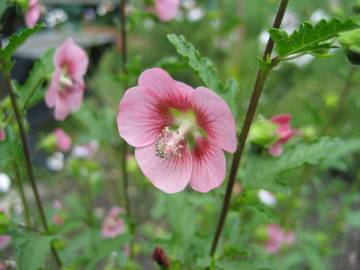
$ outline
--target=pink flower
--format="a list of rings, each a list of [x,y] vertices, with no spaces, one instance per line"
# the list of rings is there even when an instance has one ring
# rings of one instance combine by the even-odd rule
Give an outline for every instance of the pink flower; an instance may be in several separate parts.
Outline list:
[[[65,220],[64,219],[59,213],[57,213],[53,215],[52,218],[53,223],[60,226],[63,225]]]
[[[3,248],[7,247],[11,240],[11,237],[7,235],[0,235],[0,250],[5,249]]]
[[[207,192],[221,185],[225,175],[226,163],[223,150],[233,153],[236,149],[236,136],[234,119],[228,105],[212,91],[204,87],[194,89],[186,84],[176,81],[165,71],[159,68],[154,68],[144,71],[139,77],[138,86],[128,89],[120,102],[117,120],[120,135],[131,145],[135,147],[135,157],[142,171],[150,180],[155,187],[167,193],[174,193],[183,190],[189,183],[194,190],[201,192]]]
[[[120,215],[122,212],[123,214],[123,209],[118,207],[112,207],[105,218],[102,225],[102,236],[105,238],[113,238],[121,234],[125,231],[125,227],[124,222]]]
[[[292,245],[295,241],[295,236],[293,232],[285,232],[279,225],[275,224],[269,224],[267,227],[267,233],[268,239],[266,243],[265,244],[265,248],[267,252],[271,254],[276,253],[284,246],[288,245]]]
[[[64,120],[71,112],[76,111],[80,108],[83,98],[85,87],[84,78],[83,78],[87,70],[89,61],[86,53],[82,48],[75,44],[71,38],[69,38],[59,46],[56,51],[54,57],[55,72],[54,72],[50,86],[46,94],[45,100],[48,107],[51,108],[55,108],[55,119],[60,120]]]
[[[68,152],[70,149],[72,144],[72,140],[70,136],[62,129],[59,128],[54,131],[54,134],[56,138],[56,143],[58,150],[64,152]]]
[[[25,20],[27,27],[31,28],[32,27],[36,24],[40,17],[40,6],[38,2],[38,0],[29,0],[28,3],[28,9],[25,16]]]
[[[4,141],[6,138],[6,134],[4,130],[2,129],[0,129],[0,141]]]
[[[155,0],[155,11],[157,15],[161,21],[169,21],[173,19],[177,14],[179,9],[180,1],[181,0]]]
[[[269,151],[271,155],[277,157],[281,155],[283,150],[281,146],[291,139],[294,135],[294,130],[292,129],[290,124],[292,117],[290,114],[282,114],[280,115],[275,116],[271,119],[273,123],[277,125],[277,129],[276,131],[278,138],[278,140],[270,147]]]
[[[92,140],[92,141],[82,144],[78,145],[75,146],[72,151],[72,155],[77,158],[84,158],[88,159],[92,158],[98,149],[99,145],[97,141],[96,140]]]

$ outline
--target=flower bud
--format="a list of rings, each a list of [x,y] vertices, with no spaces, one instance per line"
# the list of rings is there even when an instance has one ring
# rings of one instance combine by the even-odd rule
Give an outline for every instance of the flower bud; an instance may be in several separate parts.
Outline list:
[[[170,266],[170,261],[165,252],[160,246],[156,246],[153,252],[152,257],[155,262],[160,266],[165,267],[163,268],[168,269]]]
[[[252,125],[249,136],[251,142],[253,142],[253,143],[264,147],[270,145],[276,141],[277,139],[276,131],[277,127],[275,124],[268,120],[263,118],[261,118],[256,122]]]

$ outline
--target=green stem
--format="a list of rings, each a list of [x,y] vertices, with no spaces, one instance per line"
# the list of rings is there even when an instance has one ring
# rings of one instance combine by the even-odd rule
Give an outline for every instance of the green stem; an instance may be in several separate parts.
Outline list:
[[[124,142],[122,150],[121,168],[122,172],[123,184],[123,189],[125,202],[125,206],[127,214],[132,224],[131,206],[128,190],[128,183],[129,177],[127,163],[128,148],[126,142]],[[126,21],[126,17],[125,8],[126,0],[120,0],[120,12],[119,17],[121,25],[121,51],[123,63],[123,71],[126,75],[128,73],[127,66],[127,53],[128,55],[127,46],[127,42]],[[127,85],[124,86],[127,87]]]
[[[352,86],[353,86],[353,78],[357,70],[357,66],[352,66],[349,72],[344,85],[340,93],[340,99],[338,105],[332,114],[324,128],[322,133],[325,133],[329,128],[331,126],[337,121],[345,104],[346,98],[347,98]]]
[[[28,203],[25,194],[23,186],[21,177],[20,175],[20,171],[16,163],[14,161],[13,168],[14,166],[15,176],[15,181],[17,185],[19,190],[20,196],[24,210],[24,214],[25,224],[30,227],[31,225],[30,213]]]
[[[25,130],[23,123],[23,119],[18,107],[15,94],[11,82],[10,75],[7,71],[4,75],[5,81],[10,98],[11,102],[14,112],[16,121],[19,129],[22,146],[25,159],[26,168],[30,182],[34,195],[36,203],[40,216],[41,221],[44,229],[47,234],[50,234],[49,228],[46,219],[45,214],[40,196],[38,191],[37,184],[35,180],[30,154],[27,138]],[[61,268],[62,264],[56,250],[52,244],[51,249],[57,263]]]
[[[253,91],[242,128],[241,132],[238,138],[238,148],[234,154],[232,162],[229,176],[229,180],[227,186],[221,211],[219,217],[217,225],[210,252],[210,256],[214,255],[223,229],[229,208],[231,196],[237,173],[243,153],[248,135],[257,107],[264,85],[269,75],[270,69],[259,68],[254,86]],[[279,28],[286,10],[289,0],[281,0],[280,5],[272,28]],[[274,43],[269,37],[269,39],[262,58],[265,62],[270,57],[274,47]]]

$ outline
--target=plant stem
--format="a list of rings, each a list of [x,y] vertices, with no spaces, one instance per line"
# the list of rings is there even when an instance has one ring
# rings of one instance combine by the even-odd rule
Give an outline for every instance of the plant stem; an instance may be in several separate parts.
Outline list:
[[[24,156],[25,156],[26,168],[30,182],[32,188],[42,224],[45,231],[48,235],[50,233],[48,225],[46,219],[41,199],[38,190],[34,175],[33,168],[31,161],[29,148],[26,135],[25,128],[24,128],[22,116],[18,108],[14,91],[12,87],[10,76],[7,71],[4,75],[5,81],[10,98],[11,102],[14,112],[17,124],[19,129],[22,145]],[[62,264],[56,250],[52,244],[51,249],[57,263],[61,267]]]
[[[210,252],[210,256],[214,255],[224,226],[226,217],[229,209],[230,201],[231,196],[237,173],[245,146],[246,140],[247,139],[251,124],[254,117],[261,94],[265,83],[270,71],[270,68],[267,69],[259,68],[257,74],[250,102],[247,111],[242,129],[240,134],[238,138],[238,147],[233,157],[229,176],[229,180],[227,186],[221,211],[219,217],[217,225]],[[288,4],[290,0],[281,0],[275,20],[272,28],[279,28],[280,26]],[[262,58],[265,62],[270,57],[274,47],[274,42],[269,38]]]
[[[130,221],[130,229],[134,234],[134,224],[132,219],[132,215],[130,198],[128,189],[129,177],[127,162],[128,147],[125,141],[123,143],[122,153],[121,166],[123,182],[123,188],[125,203],[125,207],[127,215]],[[125,8],[126,0],[120,0],[120,12],[119,16],[121,27],[121,50],[123,65],[123,71],[126,76],[128,73],[127,67],[128,59],[127,40],[126,19],[126,15]],[[127,86],[127,77],[125,83],[125,89]]]
[[[20,175],[20,171],[15,161],[13,164],[13,165],[15,173],[15,180],[19,190],[20,196],[24,210],[24,214],[25,224],[30,227],[31,225],[30,213],[29,208],[27,201],[22,183],[22,180]]]
[[[337,108],[335,109],[324,128],[322,133],[326,132],[333,123],[335,123],[340,115],[344,105],[347,97],[353,85],[353,78],[357,70],[357,66],[352,66],[349,72],[344,85],[342,89],[341,88],[340,99]]]

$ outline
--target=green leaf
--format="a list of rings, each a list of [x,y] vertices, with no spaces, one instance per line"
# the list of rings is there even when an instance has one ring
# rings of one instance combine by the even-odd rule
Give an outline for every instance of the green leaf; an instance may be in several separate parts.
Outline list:
[[[290,35],[282,29],[270,29],[269,31],[270,35],[276,46],[278,54],[281,58],[296,54],[309,53],[322,49],[327,49],[331,47],[330,44],[331,40],[336,37],[342,32],[351,31],[359,26],[352,20],[348,20],[342,21],[338,19],[332,19],[328,21],[323,20],[314,25],[307,22],[301,24],[298,30],[297,30]]]
[[[222,92],[224,89],[224,85],[218,77],[218,73],[212,61],[207,58],[201,57],[201,56],[198,50],[196,50],[194,46],[186,40],[184,36],[180,35],[181,36],[174,34],[170,34],[166,36],[170,42],[176,49],[179,54],[184,57],[188,58],[188,63],[191,68],[198,73],[198,75],[207,87],[213,90]]]
[[[44,93],[37,90],[46,82],[49,77],[50,79],[52,72],[53,74],[54,67],[52,59],[53,58],[54,50],[50,49],[35,63],[26,81],[23,85],[18,87],[18,92],[20,101],[24,107],[26,104],[26,108],[30,108],[43,99]]]
[[[354,228],[360,228],[360,211],[349,211],[349,212],[346,218],[346,223],[350,226]]]
[[[48,255],[50,251],[51,245],[52,237],[47,236],[31,235],[27,235],[23,238],[17,239],[16,244],[16,253],[17,269],[22,270],[38,270],[44,267],[45,262]]]
[[[7,8],[7,1],[0,1],[0,19],[5,12]]]
[[[338,39],[342,46],[349,50],[354,51],[358,53],[360,53],[360,29],[355,29],[355,30],[342,33],[339,37]]]
[[[10,37],[9,42],[6,47],[0,49],[0,58],[3,59],[3,68],[8,69],[12,68],[11,67],[11,58],[12,56],[15,52],[30,36],[44,28],[44,25],[37,25],[32,28],[26,28],[16,33]]]
[[[261,157],[251,158],[248,162],[243,173],[242,177],[244,184],[253,187],[260,188],[273,187],[272,184],[276,177],[289,170],[297,168],[305,164],[316,164],[320,161],[326,159],[331,159],[356,151],[360,149],[360,139],[355,139],[344,142],[338,139],[323,138],[319,141],[311,145],[303,144],[294,145],[286,149],[282,155],[278,158],[269,157]]]

